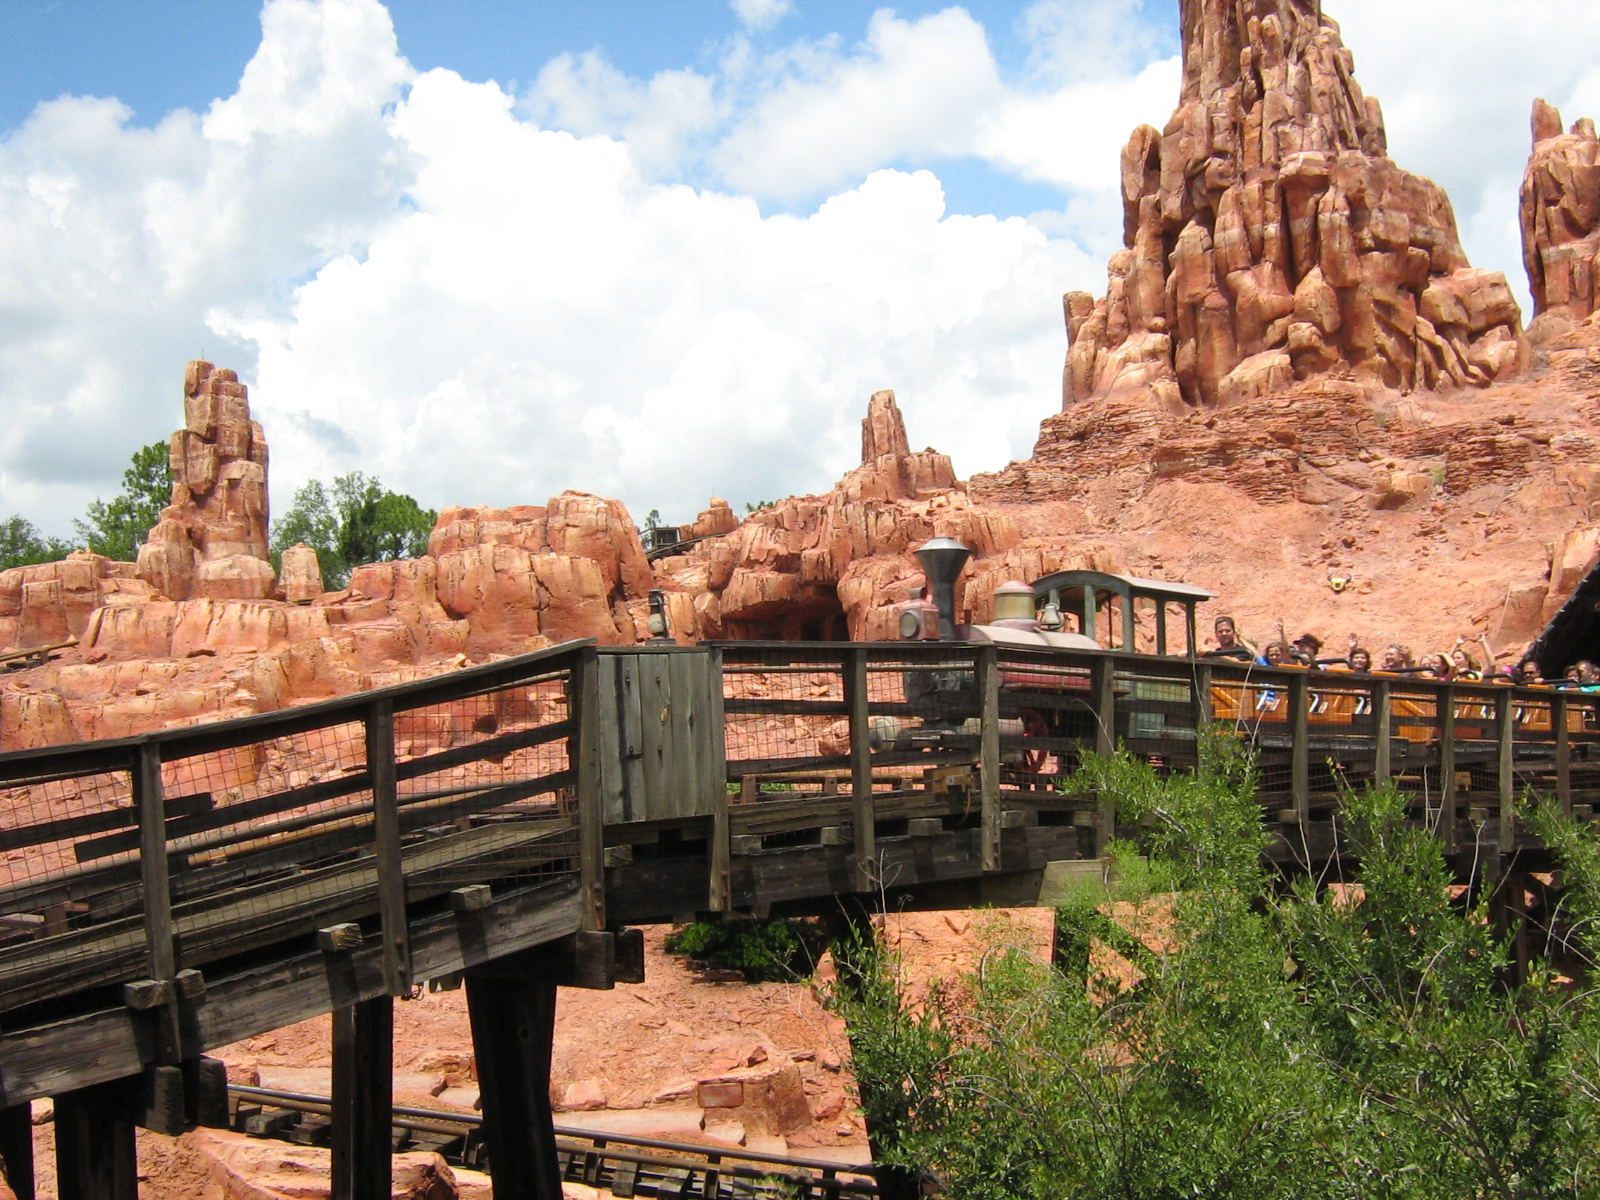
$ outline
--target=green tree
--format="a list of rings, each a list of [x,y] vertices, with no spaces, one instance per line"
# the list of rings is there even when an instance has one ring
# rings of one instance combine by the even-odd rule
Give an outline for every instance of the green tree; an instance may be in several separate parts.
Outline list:
[[[18,566],[57,561],[71,552],[71,546],[61,539],[43,536],[29,520],[20,516],[11,516],[0,521],[0,570]]]
[[[296,491],[290,509],[272,526],[271,547],[276,562],[287,547],[303,542],[316,550],[325,585],[334,590],[345,586],[353,568],[366,563],[416,557],[424,554],[438,513],[423,509],[411,496],[386,490],[378,479],[356,472],[336,477],[331,488],[313,479]]]
[[[97,498],[88,505],[85,516],[73,522],[76,535],[88,549],[117,561],[134,561],[151,528],[158,522],[162,510],[171,502],[172,487],[168,443],[160,441],[138,448],[122,478],[123,490],[108,503]]]
[[[1142,844],[1112,847],[1120,883],[1086,888],[1058,913],[1065,969],[996,948],[977,975],[913,1000],[881,954],[857,999],[841,992],[866,1107],[895,1163],[938,1171],[949,1195],[999,1200],[1057,1197],[1421,1200],[1474,1197],[1526,1200],[1600,1195],[1600,1167],[1591,1150],[1600,1128],[1600,1024],[1588,997],[1554,986],[1547,967],[1516,988],[1507,983],[1507,947],[1489,919],[1487,900],[1454,890],[1440,839],[1407,820],[1408,798],[1389,788],[1346,796],[1340,817],[1358,866],[1348,879],[1286,885],[1261,856],[1267,841],[1249,762],[1232,743],[1208,743],[1198,773],[1166,779],[1129,757],[1090,758],[1071,788],[1116,801],[1120,824],[1147,824]],[[1545,808],[1535,820],[1560,858],[1573,910],[1587,919],[1600,901],[1600,853],[1592,834]],[[1121,953],[1137,977],[1100,975],[1088,950],[1096,941]]]

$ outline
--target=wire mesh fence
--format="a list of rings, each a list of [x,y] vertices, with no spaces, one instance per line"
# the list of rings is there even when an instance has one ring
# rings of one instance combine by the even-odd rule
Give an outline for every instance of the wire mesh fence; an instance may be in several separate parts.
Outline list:
[[[574,674],[580,651],[570,649],[514,659],[429,681],[262,716],[130,740],[0,756],[0,1008],[0,1012],[141,978],[164,962],[171,969],[198,967],[341,924],[378,928],[381,870],[401,879],[406,902],[425,901],[463,885],[513,886],[576,870]],[[379,817],[387,811],[399,833],[397,857],[380,862]],[[140,851],[157,844],[166,852],[161,860]],[[138,764],[148,760],[158,766],[141,778]]]

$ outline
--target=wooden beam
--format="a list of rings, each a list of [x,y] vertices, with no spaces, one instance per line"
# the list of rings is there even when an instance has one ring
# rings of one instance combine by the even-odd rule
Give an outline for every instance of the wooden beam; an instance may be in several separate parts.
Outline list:
[[[1438,728],[1441,836],[1447,853],[1454,851],[1458,846],[1457,809],[1455,778],[1456,755],[1455,736],[1455,689],[1445,683],[1435,694],[1436,716]]]
[[[0,1108],[0,1172],[18,1200],[35,1200],[36,1193],[31,1106],[25,1103]]]
[[[1287,690],[1289,709],[1291,772],[1291,800],[1297,823],[1302,832],[1310,822],[1309,741],[1309,681],[1306,672],[1298,671],[1290,676]]]
[[[1096,723],[1094,745],[1097,754],[1108,755],[1115,753],[1115,690],[1114,661],[1109,655],[1101,654],[1092,659],[1090,671],[1090,700]],[[1115,803],[1113,798],[1102,796],[1099,801],[1095,829],[1095,853],[1097,857],[1103,856],[1107,846],[1115,835]]]
[[[473,969],[465,974],[466,991],[483,1115],[483,1135],[490,1162],[496,1200],[562,1200],[561,1168],[554,1135],[550,1090],[550,1072],[557,989],[551,979],[510,979]]]
[[[1385,679],[1374,679],[1370,682],[1375,733],[1375,747],[1373,777],[1374,784],[1380,787],[1388,783],[1392,772],[1392,697],[1390,680]]]
[[[54,1120],[56,1144],[57,1189],[59,1200],[138,1200],[135,1127],[122,1110],[121,1087],[111,1084],[57,1095],[54,1100]]]
[[[866,652],[858,647],[846,651],[844,666],[844,693],[849,725],[852,826],[856,891],[873,891],[878,885],[876,866],[876,813],[874,804],[870,736],[870,709]]]
[[[715,760],[714,779],[707,779],[711,820],[710,869],[708,911],[725,912],[730,910],[732,873],[730,840],[732,833],[727,773],[726,724],[722,651],[713,646],[708,652],[711,656],[710,669],[713,681],[705,718],[711,727],[703,731],[707,754]]]
[[[1571,767],[1571,749],[1567,718],[1569,708],[1567,696],[1559,690],[1550,695],[1550,707],[1555,746],[1556,795],[1562,811],[1570,817],[1572,810]]]
[[[332,1077],[331,1200],[389,1200],[391,1191],[393,1040],[393,997],[386,995],[336,1009],[333,1014]]]
[[[385,981],[389,996],[408,994],[412,983],[411,958],[405,896],[405,872],[400,830],[394,742],[394,701],[385,699],[377,701],[367,713],[364,725],[367,768],[372,780],[372,790],[379,907],[382,925]]]
[[[1198,741],[1210,727],[1214,718],[1213,699],[1213,669],[1210,663],[1197,661],[1193,664],[1192,687],[1193,721]],[[1192,636],[1193,611],[1191,606],[1189,611]],[[1190,656],[1194,656],[1193,640],[1191,635]]]
[[[981,869],[986,872],[998,870],[1000,866],[1001,806],[999,784],[1001,762],[1000,741],[1000,685],[997,646],[979,645],[974,666],[980,703],[980,739],[979,772],[981,825],[983,833],[981,844]]]
[[[576,736],[568,739],[569,763],[575,754],[578,779],[576,794],[579,847],[579,872],[586,930],[599,930],[605,928],[604,804],[601,755],[618,752],[621,747],[605,745],[601,707],[601,660],[592,647],[575,659],[568,678],[568,706],[575,712]]]
[[[178,1019],[170,984],[176,973],[176,953],[173,937],[171,895],[166,848],[166,816],[159,749],[147,743],[138,748],[131,780],[134,802],[139,814],[141,888],[147,971],[150,979],[167,986],[167,993],[152,1021],[155,1035],[154,1060],[160,1063],[177,1063],[181,1057]]]
[[[1497,792],[1499,805],[1498,824],[1498,843],[1502,852],[1509,852],[1515,846],[1516,830],[1514,771],[1514,726],[1512,698],[1508,691],[1503,689],[1494,695],[1495,726],[1497,739]]]

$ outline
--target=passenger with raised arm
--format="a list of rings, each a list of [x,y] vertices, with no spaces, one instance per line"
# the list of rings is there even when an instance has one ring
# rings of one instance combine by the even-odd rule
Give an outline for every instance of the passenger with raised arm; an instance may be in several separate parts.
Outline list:
[[[1203,657],[1223,657],[1234,658],[1249,662],[1257,657],[1257,651],[1238,634],[1236,620],[1230,615],[1219,615],[1214,622],[1215,647],[1204,652]]]
[[[1350,671],[1363,674],[1372,672],[1372,658],[1370,652],[1356,643],[1352,634],[1351,646],[1346,660]]]
[[[1465,648],[1465,637],[1460,637],[1450,655],[1451,678],[1462,682],[1477,682],[1482,680],[1483,676],[1476,661]]]
[[[1409,671],[1413,669],[1410,652],[1404,645],[1397,643],[1391,643],[1385,647],[1380,660],[1379,671],[1396,673]]]

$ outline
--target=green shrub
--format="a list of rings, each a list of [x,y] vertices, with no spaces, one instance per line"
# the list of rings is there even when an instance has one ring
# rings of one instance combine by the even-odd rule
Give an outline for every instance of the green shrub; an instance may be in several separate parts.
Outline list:
[[[791,918],[764,920],[733,920],[713,922],[695,922],[674,930],[665,941],[666,952],[705,963],[714,968],[741,970],[749,981],[794,981],[811,975],[827,939],[817,922]]]

